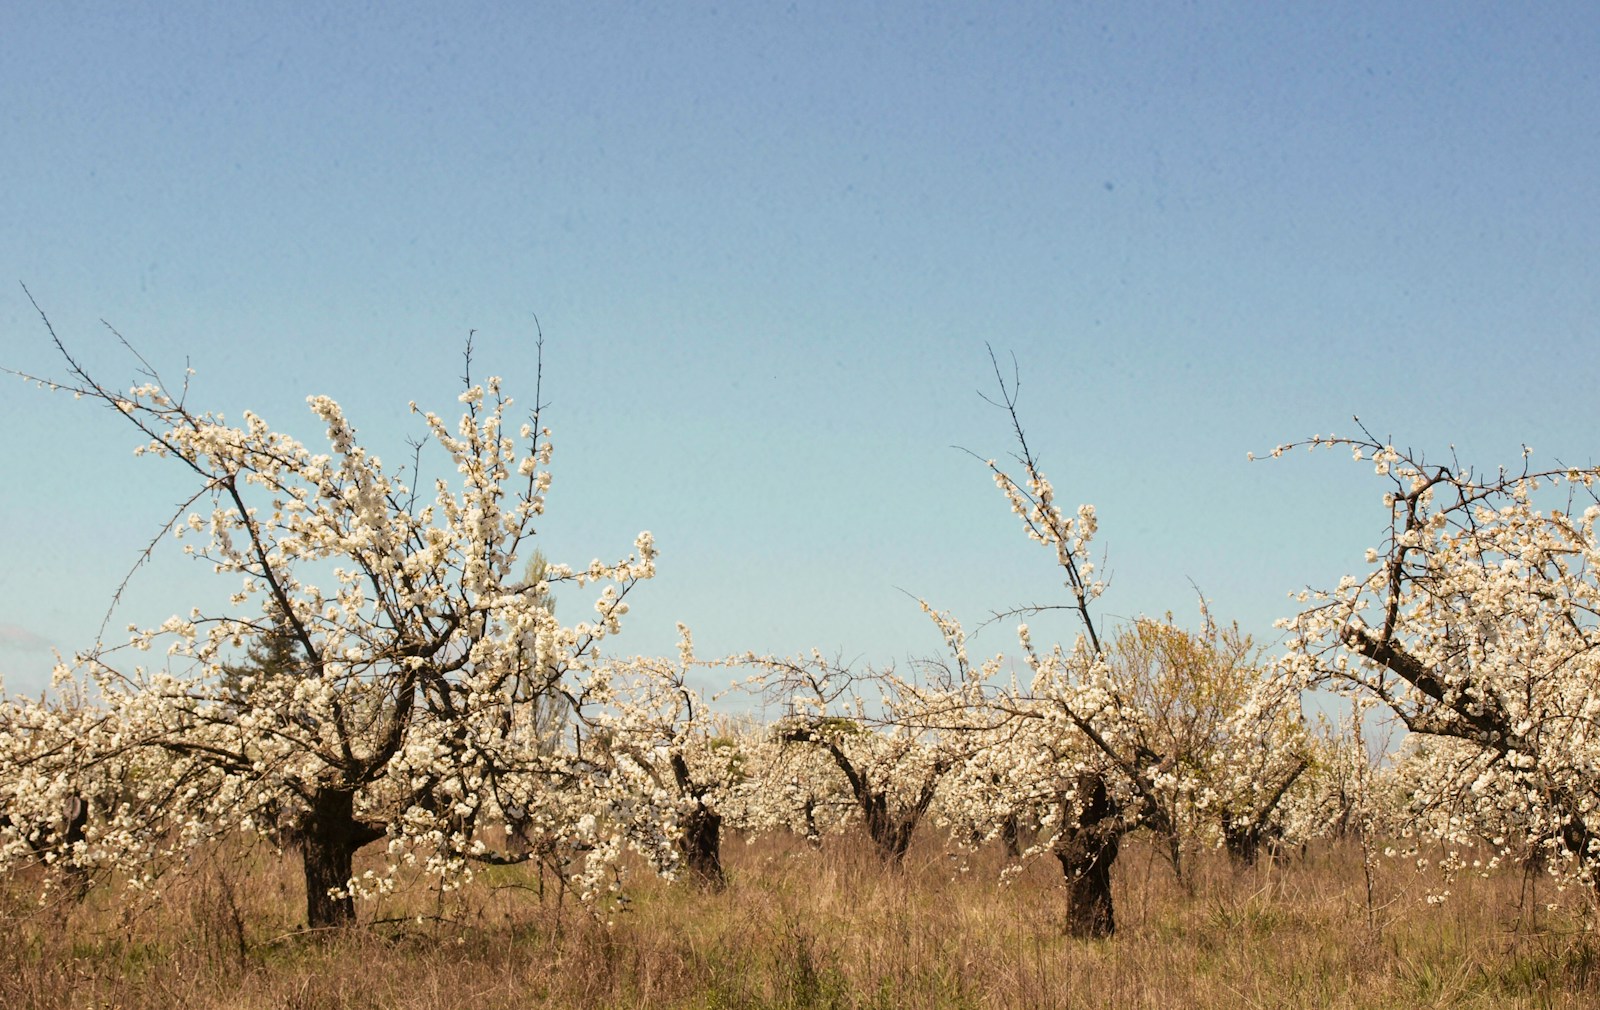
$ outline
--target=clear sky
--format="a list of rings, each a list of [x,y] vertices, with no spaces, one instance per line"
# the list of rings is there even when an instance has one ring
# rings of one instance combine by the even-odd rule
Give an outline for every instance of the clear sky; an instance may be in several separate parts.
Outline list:
[[[60,373],[24,282],[69,344],[114,385],[133,380],[133,366],[99,321],[110,322],[163,370],[197,369],[191,403],[236,414],[246,406],[311,443],[321,436],[304,396],[335,396],[376,452],[398,463],[417,428],[406,401],[452,410],[464,338],[477,329],[477,369],[531,400],[535,313],[547,337],[545,377],[557,457],[545,552],[578,565],[623,554],[642,528],[661,546],[660,577],[639,589],[618,652],[670,652],[679,619],[694,627],[702,653],[810,648],[881,664],[936,653],[941,642],[908,593],[979,623],[991,609],[1065,599],[1049,553],[1026,540],[977,460],[1009,450],[1007,420],[977,395],[994,389],[985,342],[1021,363],[1021,416],[1063,499],[1096,503],[1112,583],[1107,618],[1170,611],[1194,623],[1194,581],[1218,613],[1270,639],[1291,590],[1356,570],[1385,527],[1378,478],[1336,453],[1249,464],[1246,452],[1363,422],[1402,444],[1493,467],[1531,443],[1542,461],[1593,462],[1600,413],[1600,9],[1591,4],[488,4],[163,3],[3,5],[0,16],[0,365]],[[10,691],[37,691],[57,650],[88,645],[122,576],[186,489],[176,468],[130,457],[135,433],[110,413],[10,382],[0,399],[0,673]],[[171,550],[132,583],[111,627],[159,620],[230,589]],[[978,636],[980,653],[1014,647],[1008,621]]]

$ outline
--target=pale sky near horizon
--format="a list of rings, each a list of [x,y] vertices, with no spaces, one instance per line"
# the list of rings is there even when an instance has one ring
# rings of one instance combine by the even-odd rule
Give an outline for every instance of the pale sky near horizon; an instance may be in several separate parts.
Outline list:
[[[1493,469],[1532,444],[1538,462],[1593,463],[1600,408],[1600,9],[1588,4],[666,4],[163,4],[8,4],[0,18],[0,366],[61,374],[25,283],[64,340],[114,386],[135,378],[105,319],[166,373],[196,368],[191,404],[236,415],[247,406],[310,443],[321,437],[304,397],[333,395],[377,454],[398,462],[418,429],[405,404],[453,411],[466,333],[477,330],[475,368],[531,402],[536,314],[543,329],[555,482],[542,545],[556,561],[621,556],[644,528],[661,547],[659,578],[639,588],[615,652],[671,653],[676,620],[693,627],[702,654],[809,648],[878,664],[937,654],[942,644],[914,595],[977,625],[995,608],[1066,600],[1049,553],[1027,541],[978,460],[1011,450],[985,344],[1021,363],[1020,415],[1062,498],[1096,504],[1113,587],[1101,604],[1108,621],[1169,611],[1193,626],[1197,584],[1217,612],[1270,641],[1290,591],[1356,571],[1385,528],[1379,479],[1338,452],[1251,463],[1245,453],[1363,422],[1399,443]],[[181,472],[131,455],[135,433],[111,413],[10,382],[0,400],[5,495],[0,500],[0,676],[9,692],[40,690],[52,656],[88,646],[123,575],[186,490]],[[131,583],[111,630],[217,600],[228,588],[169,548]],[[1013,649],[1011,620],[982,631],[975,652]]]

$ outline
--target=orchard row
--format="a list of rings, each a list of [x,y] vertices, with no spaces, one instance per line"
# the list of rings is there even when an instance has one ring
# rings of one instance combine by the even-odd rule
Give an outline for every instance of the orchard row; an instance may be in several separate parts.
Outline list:
[[[1063,508],[1022,433],[1013,383],[999,386],[1015,434],[1015,467],[987,464],[1010,508],[1059,569],[1081,631],[1071,643],[1036,643],[1023,623],[1013,653],[973,658],[958,620],[923,604],[946,642],[943,656],[902,671],[849,668],[822,656],[696,658],[687,628],[677,658],[612,659],[601,648],[627,615],[629,591],[656,570],[648,533],[622,559],[578,569],[546,562],[532,546],[550,485],[551,443],[536,406],[518,425],[496,378],[466,388],[458,421],[417,411],[447,478],[388,470],[361,444],[334,400],[308,401],[326,429],[326,451],[315,451],[247,413],[239,426],[194,410],[157,377],[125,392],[95,381],[57,341],[69,373],[63,381],[31,380],[111,406],[139,431],[139,451],[190,471],[195,494],[168,528],[189,553],[240,583],[226,612],[192,612],[85,651],[59,670],[54,695],[0,705],[0,872],[27,872],[44,887],[82,888],[101,878],[146,893],[193,847],[243,835],[298,848],[312,927],[352,921],[356,899],[385,892],[419,869],[456,888],[485,865],[540,861],[589,902],[611,901],[633,850],[658,872],[720,887],[722,831],[864,832],[886,862],[899,862],[916,832],[939,832],[956,848],[995,843],[1014,858],[1059,860],[1070,894],[1068,929],[1083,936],[1115,930],[1110,870],[1128,832],[1152,832],[1179,876],[1196,848],[1221,847],[1244,863],[1335,830],[1472,845],[1482,866],[1523,859],[1592,891],[1600,855],[1600,645],[1594,469],[1472,471],[1402,452],[1370,436],[1302,443],[1345,451],[1384,480],[1388,533],[1340,583],[1305,598],[1280,654],[1268,655],[1235,629],[1144,618],[1111,630],[1097,620],[1093,507]],[[769,725],[730,716],[691,686],[714,669],[786,712]],[[1395,760],[1377,760],[1362,737],[1370,708],[1394,716],[1411,734]],[[1334,723],[1304,711],[1310,689],[1345,697],[1352,716]],[[355,851],[381,842],[380,869],[354,874]],[[553,601],[591,600],[586,618],[563,624]]]

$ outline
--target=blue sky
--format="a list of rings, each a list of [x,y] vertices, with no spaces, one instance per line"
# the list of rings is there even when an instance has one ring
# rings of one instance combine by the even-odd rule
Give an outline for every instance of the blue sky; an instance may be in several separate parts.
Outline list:
[[[991,609],[1064,599],[1049,554],[1026,541],[977,460],[1009,450],[1007,420],[977,395],[994,389],[985,343],[1020,362],[1022,420],[1063,497],[1096,503],[1111,577],[1107,618],[1171,611],[1194,621],[1193,580],[1223,616],[1269,638],[1291,590],[1353,571],[1384,530],[1378,479],[1336,453],[1249,464],[1246,452],[1363,422],[1400,443],[1493,467],[1531,443],[1543,461],[1592,462],[1599,413],[1600,15],[1591,5],[972,4],[528,4],[214,5],[8,4],[0,20],[0,365],[59,373],[24,282],[73,349],[118,384],[134,370],[99,321],[109,321],[163,370],[197,369],[192,402],[236,415],[245,406],[313,442],[307,393],[334,395],[378,454],[399,460],[416,428],[405,403],[452,408],[466,332],[477,329],[477,369],[532,397],[534,315],[543,323],[556,481],[543,544],[557,561],[617,556],[646,528],[662,548],[659,579],[640,588],[618,652],[668,652],[678,619],[695,628],[702,653],[810,648],[879,663],[934,653],[941,644],[908,592],[978,623]],[[0,501],[0,674],[11,691],[39,689],[57,649],[85,647],[135,555],[185,493],[181,473],[131,456],[134,434],[106,412],[13,384],[0,399],[6,493]],[[171,551],[136,577],[111,625],[158,621],[226,589]],[[1009,621],[977,638],[984,653],[1014,646]]]

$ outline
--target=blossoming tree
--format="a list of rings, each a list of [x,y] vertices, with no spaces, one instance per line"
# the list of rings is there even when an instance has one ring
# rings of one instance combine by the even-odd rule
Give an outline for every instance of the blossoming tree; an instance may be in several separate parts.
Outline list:
[[[1306,609],[1287,622],[1289,646],[1308,675],[1382,702],[1411,732],[1444,739],[1425,750],[1429,766],[1414,801],[1423,807],[1455,809],[1431,820],[1445,834],[1483,834],[1505,853],[1539,849],[1553,871],[1594,885],[1600,865],[1600,691],[1600,545],[1595,526],[1600,510],[1593,491],[1600,469],[1580,468],[1534,469],[1528,449],[1519,468],[1480,475],[1456,460],[1436,464],[1364,433],[1356,438],[1317,437],[1299,445],[1347,450],[1383,478],[1388,530],[1381,544],[1366,551],[1366,571],[1344,577],[1332,588],[1303,595]]]
[[[733,722],[719,716],[710,708],[704,695],[690,684],[690,673],[727,665],[727,661],[697,660],[690,630],[681,623],[678,662],[658,657],[635,657],[606,664],[619,691],[610,710],[598,714],[594,725],[606,734],[609,750],[626,761],[627,768],[636,774],[638,791],[658,797],[661,806],[675,806],[675,838],[678,860],[696,884],[720,890],[726,883],[721,854],[724,813],[733,793],[748,777],[747,744]],[[660,868],[671,871],[679,867],[668,859]]]
[[[812,751],[814,757],[843,779],[845,789],[876,852],[888,865],[900,865],[916,830],[931,807],[941,782],[968,738],[960,727],[937,726],[937,721],[954,711],[942,701],[948,689],[919,689],[888,671],[856,671],[815,654],[803,659],[764,658],[766,691],[790,700],[791,710],[775,729],[781,741]]]
[[[616,850],[596,833],[615,832],[629,818],[670,817],[672,811],[621,799],[578,732],[553,749],[532,708],[558,694],[579,714],[610,690],[594,661],[598,644],[618,629],[631,587],[654,573],[655,547],[645,532],[620,562],[546,567],[535,580],[518,579],[547,501],[551,444],[536,405],[518,430],[498,378],[472,382],[470,341],[458,422],[418,411],[433,451],[443,454],[448,475],[424,482],[420,446],[410,476],[388,468],[363,445],[337,402],[314,395],[307,402],[326,433],[326,451],[316,451],[248,412],[237,425],[189,407],[187,381],[175,390],[145,364],[146,380],[126,392],[101,384],[50,331],[70,376],[42,384],[109,406],[140,433],[137,451],[189,471],[194,494],[167,526],[192,555],[238,580],[229,611],[174,616],[158,628],[135,628],[126,647],[94,646],[77,663],[116,725],[81,743],[101,748],[79,764],[141,750],[169,781],[184,783],[184,803],[168,810],[146,809],[153,822],[176,816],[180,835],[197,838],[286,816],[294,820],[302,853],[309,925],[335,925],[353,919],[352,892],[383,889],[404,864],[418,864],[450,881],[470,872],[470,859],[486,855],[478,818],[560,795],[566,808],[545,813],[546,825],[591,852]],[[597,587],[592,619],[558,624],[550,604],[553,586]],[[257,676],[241,676],[231,660],[243,643],[280,637],[285,660]],[[353,853],[378,838],[389,841],[388,870],[353,880]],[[151,664],[134,661],[160,643],[164,656]]]
[[[1253,662],[1248,642],[1209,630],[1200,637],[1160,622],[1141,620],[1119,635],[1103,637],[1092,606],[1104,590],[1088,550],[1098,527],[1094,508],[1085,504],[1070,512],[1059,503],[1026,438],[1016,409],[1017,380],[1007,382],[996,364],[1001,406],[1010,418],[1016,446],[1013,471],[990,459],[985,464],[1030,538],[1051,550],[1072,599],[1062,607],[1076,616],[1081,633],[1070,645],[1037,646],[1026,623],[1018,632],[1031,683],[1000,692],[994,704],[1018,724],[983,774],[991,780],[1005,780],[1004,766],[1029,769],[1034,782],[1017,791],[1023,805],[1037,807],[1043,794],[1053,797],[1044,843],[1060,862],[1069,890],[1068,930],[1078,936],[1107,936],[1116,929],[1110,875],[1124,835],[1142,827],[1166,839],[1173,867],[1181,874],[1181,839],[1201,800],[1214,801],[1225,791],[1233,805],[1221,827],[1256,831],[1307,766],[1293,746],[1273,747],[1268,765],[1257,769],[1265,789],[1252,796],[1221,774],[1227,752],[1265,736],[1288,743],[1298,716],[1298,691],[1285,677],[1269,676]],[[959,638],[960,626],[944,618],[947,639]],[[1048,608],[1025,607],[1010,615],[1029,615]]]

